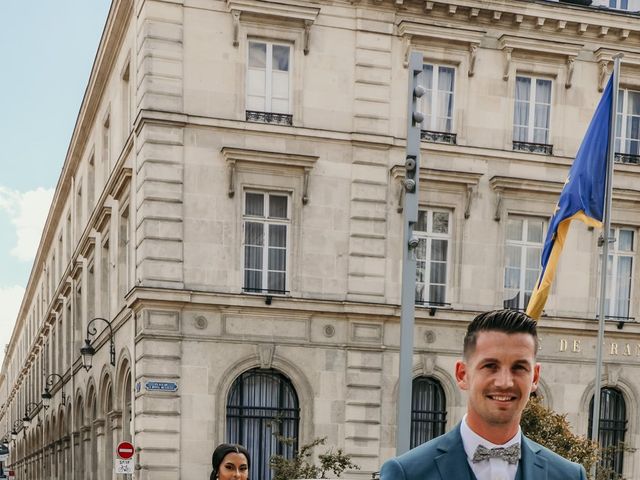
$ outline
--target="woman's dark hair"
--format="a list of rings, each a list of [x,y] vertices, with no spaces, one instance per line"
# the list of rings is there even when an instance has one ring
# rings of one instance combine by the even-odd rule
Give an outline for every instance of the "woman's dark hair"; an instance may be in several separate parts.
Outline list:
[[[227,454],[232,453],[236,453],[243,454],[246,458],[247,462],[247,466],[250,467],[250,456],[248,450],[244,446],[237,444],[230,444],[224,443],[217,446],[212,455],[212,466],[213,470],[210,476],[210,480],[216,480],[220,466]]]

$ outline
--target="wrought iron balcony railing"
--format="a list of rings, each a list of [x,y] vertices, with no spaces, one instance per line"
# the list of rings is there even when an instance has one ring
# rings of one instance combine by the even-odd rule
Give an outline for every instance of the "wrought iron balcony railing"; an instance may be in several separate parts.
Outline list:
[[[513,151],[520,151],[532,153],[538,153],[548,155],[553,155],[553,145],[548,144],[536,143],[517,141],[513,141]]]
[[[448,132],[442,132],[426,130],[421,130],[421,139],[429,142],[450,144],[455,146],[457,139],[457,134]]]
[[[625,164],[640,165],[640,155],[623,153],[616,151],[614,161],[617,163]]]
[[[263,112],[246,110],[246,119],[247,121],[263,123],[291,126],[293,125],[292,120],[292,115],[288,114],[277,113],[271,112]]]

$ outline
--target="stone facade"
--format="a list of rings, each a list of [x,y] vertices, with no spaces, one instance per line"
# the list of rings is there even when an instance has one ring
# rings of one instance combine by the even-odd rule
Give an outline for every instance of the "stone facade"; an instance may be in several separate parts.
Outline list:
[[[401,180],[403,176],[407,105],[407,60],[410,50],[422,51],[425,64],[448,67],[456,72],[450,132],[428,132],[422,144],[420,208],[448,212],[445,302],[427,302],[416,307],[414,374],[437,380],[446,398],[446,428],[452,428],[464,415],[465,401],[452,376],[467,323],[479,312],[504,306],[509,220],[549,218],[571,163],[597,103],[615,52],[624,51],[621,88],[640,91],[640,27],[633,13],[541,1],[367,1],[337,2],[234,0],[114,0],[0,378],[0,432],[17,432],[9,460],[19,478],[113,478],[113,447],[122,439],[135,443],[136,479],[208,478],[212,448],[228,438],[230,392],[241,374],[253,370],[282,373],[297,394],[300,443],[326,436],[329,444],[343,448],[361,468],[352,478],[368,478],[395,450],[402,242]],[[576,222],[572,227],[541,325],[542,394],[547,405],[567,415],[577,432],[586,435],[594,373],[599,233]],[[604,385],[621,393],[626,407],[625,442],[640,448],[640,326],[633,320],[640,307],[640,292],[634,279],[626,316],[606,325]],[[514,106],[518,76],[551,82],[547,142],[514,146]],[[252,267],[269,281],[284,270],[284,287],[263,289],[249,285],[248,223],[279,226],[286,234],[278,252],[265,247],[263,254],[284,255],[283,270],[268,263]],[[640,168],[633,158],[615,167],[613,223],[637,236]],[[258,71],[270,73],[271,101],[286,99],[286,111],[251,112],[247,105],[253,92],[252,47],[274,53]],[[273,198],[286,204],[286,215],[256,219],[247,213],[251,193],[269,203]],[[84,370],[79,353],[89,326],[95,326],[93,368]],[[628,479],[640,475],[639,451],[624,454],[623,471]],[[54,398],[47,409],[39,402],[50,373],[63,378],[49,385]],[[99,316],[111,322],[116,359],[111,365],[109,329]],[[32,419],[31,427],[19,429],[25,410]],[[633,247],[631,277],[638,274]]]

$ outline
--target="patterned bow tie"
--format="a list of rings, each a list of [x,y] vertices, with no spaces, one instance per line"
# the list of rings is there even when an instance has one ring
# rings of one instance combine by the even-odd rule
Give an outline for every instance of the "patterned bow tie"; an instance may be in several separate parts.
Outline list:
[[[498,458],[506,461],[511,465],[518,463],[520,456],[520,444],[516,443],[507,448],[501,447],[493,448],[489,449],[482,445],[479,445],[476,450],[472,459],[473,463],[478,463],[485,460],[489,460],[491,458]]]

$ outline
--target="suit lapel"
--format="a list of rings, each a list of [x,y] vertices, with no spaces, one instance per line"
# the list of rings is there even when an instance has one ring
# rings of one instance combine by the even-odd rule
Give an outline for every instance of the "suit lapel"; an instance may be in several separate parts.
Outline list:
[[[460,432],[460,425],[458,424],[454,430],[444,435],[437,448],[440,453],[435,459],[435,462],[442,480],[471,480],[470,469],[468,465],[466,453],[464,449]]]
[[[521,459],[522,475],[521,480],[548,480],[547,464],[547,460],[537,454],[541,448],[531,442],[523,434],[522,438],[521,451]]]

